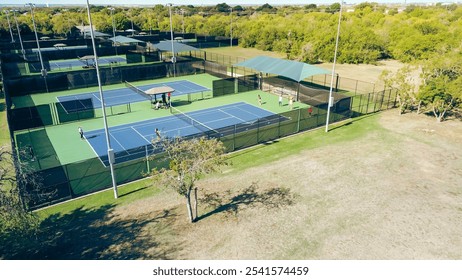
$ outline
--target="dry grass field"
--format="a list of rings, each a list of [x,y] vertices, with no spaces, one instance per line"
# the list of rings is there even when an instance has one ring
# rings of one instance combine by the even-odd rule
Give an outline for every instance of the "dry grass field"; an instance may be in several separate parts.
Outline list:
[[[194,224],[188,224],[183,200],[167,190],[157,196],[138,201],[114,210],[108,223],[114,223],[126,220],[149,220],[136,237],[140,244],[152,245],[144,248],[144,258],[186,259],[462,259],[462,154],[461,148],[462,122],[453,120],[439,124],[430,118],[413,114],[398,116],[396,111],[392,110],[372,117],[366,122],[374,124],[364,134],[350,141],[342,141],[312,149],[308,148],[301,152],[261,166],[240,170],[229,170],[226,174],[200,181],[201,204],[200,209],[201,220]],[[111,250],[132,250],[133,242],[113,246],[103,253],[111,255]],[[338,129],[352,129],[363,124],[364,120],[353,122]],[[291,144],[280,141],[274,145]]]

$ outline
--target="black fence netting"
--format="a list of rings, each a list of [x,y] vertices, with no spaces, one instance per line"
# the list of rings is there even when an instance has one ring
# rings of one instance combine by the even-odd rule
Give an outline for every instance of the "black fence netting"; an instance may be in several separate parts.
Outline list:
[[[10,123],[10,129],[14,131],[19,130],[38,127],[42,127],[48,125],[52,125],[53,121],[51,113],[50,107],[47,103],[46,105],[42,105],[30,107],[21,108],[13,109],[8,110],[8,112]]]
[[[5,89],[11,97],[18,96],[23,96],[28,95],[34,93],[41,93],[49,91],[60,91],[69,89],[68,88],[67,74],[54,74],[52,75],[47,75],[45,78],[39,75],[28,77],[17,78],[11,79],[4,79],[4,85]]]
[[[238,76],[238,92],[246,92],[258,89],[259,85],[258,83],[258,79],[256,74],[254,74],[250,75]]]
[[[101,108],[82,110],[77,110],[73,112],[67,112],[62,103],[56,102],[58,103],[53,103],[35,106],[12,109],[8,110],[9,122],[10,131],[15,131],[36,128],[40,128],[51,125],[56,125],[71,122],[97,118],[101,118],[103,117]],[[110,106],[106,106],[106,115],[110,116],[127,113],[131,112],[131,103],[123,104]]]
[[[232,94],[246,92],[256,90],[258,89],[258,79],[256,75],[247,75],[245,76],[240,76],[236,78],[227,78],[213,81],[213,96],[216,97]]]
[[[36,172],[32,176],[37,180],[38,184],[29,182],[28,181],[24,187],[25,192],[23,195],[29,209],[34,209],[74,198],[72,191],[63,166],[58,166],[56,167],[47,169]]]
[[[20,161],[26,164],[29,170],[44,170],[50,168],[56,167],[61,165],[58,157],[45,129],[35,129],[27,130],[16,133],[14,143],[18,153]]]
[[[2,61],[1,66],[2,73],[3,77],[19,77],[19,76],[27,74],[29,70],[28,71],[28,66],[24,61],[20,62],[8,62]]]
[[[205,72],[221,78],[229,78],[230,76],[228,72],[228,67],[215,62],[205,61],[204,64]]]
[[[66,73],[50,73],[45,77],[38,75],[27,77],[5,79],[4,84],[5,90],[11,97],[27,95],[37,93],[60,91],[69,89],[93,87],[98,85],[96,71],[95,69],[85,69]],[[124,81],[135,81],[162,78],[174,75],[173,66],[175,66],[175,71],[177,76],[181,76],[204,73],[204,61],[180,61],[174,64],[167,62],[162,62],[129,66],[105,67],[100,67],[100,78],[103,85],[108,85],[120,83]]]
[[[237,93],[236,86],[236,79],[234,78],[229,78],[225,79],[222,79],[213,81],[213,96],[216,97],[231,94]]]
[[[110,170],[104,167],[98,157],[84,161],[70,164],[65,166],[65,168],[72,191],[73,195],[76,197],[92,192],[100,190],[107,186],[111,186],[111,179]]]
[[[46,92],[47,87],[46,86],[44,77],[39,76],[30,77],[17,79],[6,79],[3,81],[5,90],[11,97],[18,96],[22,96],[30,94],[36,92]]]
[[[79,110],[75,112],[67,112],[61,103],[58,102],[53,104],[52,108],[55,108],[57,116],[57,120],[56,123],[63,123],[81,120],[95,118],[95,109],[91,109],[83,111]]]

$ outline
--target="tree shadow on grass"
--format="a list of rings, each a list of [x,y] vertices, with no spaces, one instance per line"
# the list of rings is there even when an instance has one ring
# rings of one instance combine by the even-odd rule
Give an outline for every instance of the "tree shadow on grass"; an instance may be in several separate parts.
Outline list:
[[[215,214],[222,213],[232,214],[232,215],[237,216],[239,211],[245,208],[254,207],[263,207],[268,209],[281,208],[295,204],[297,196],[290,191],[290,189],[281,187],[273,188],[260,192],[257,189],[257,183],[254,182],[238,194],[233,196],[229,192],[225,195],[217,193],[207,193],[201,201],[214,209],[198,217],[196,221],[199,221]]]
[[[176,219],[175,209],[166,210],[140,215],[135,218],[117,217],[113,215],[113,206],[105,206],[95,209],[87,209],[79,208],[66,215],[55,214],[49,217],[41,223],[40,232],[33,246],[2,256],[8,259],[25,259],[64,260],[121,259],[165,259],[174,258],[174,254],[182,245],[175,242],[161,241],[156,240],[157,234],[170,231]]]

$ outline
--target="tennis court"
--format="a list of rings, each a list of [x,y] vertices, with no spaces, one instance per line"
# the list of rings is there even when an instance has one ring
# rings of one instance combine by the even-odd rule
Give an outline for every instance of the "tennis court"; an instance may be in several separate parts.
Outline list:
[[[167,86],[173,89],[172,97],[184,95],[188,95],[194,93],[210,91],[210,89],[186,80],[182,80],[176,81],[152,84],[135,87],[127,83],[127,88],[116,89],[112,90],[103,91],[104,96],[105,106],[113,106],[145,101],[151,99],[151,97],[145,93],[149,89]],[[102,103],[100,99],[99,92],[94,92],[88,93],[74,95],[58,96],[57,99],[67,113],[71,113],[89,110],[102,107]],[[155,100],[157,98],[155,94],[154,96]]]
[[[185,137],[197,135],[204,135],[208,134],[217,137],[225,136],[227,130],[220,129],[241,124],[240,130],[244,131],[253,129],[254,123],[259,119],[265,119],[266,125],[279,122],[281,117],[269,111],[254,106],[244,102],[241,102],[232,104],[185,113],[180,112],[173,108],[173,116],[151,119],[143,121],[109,128],[111,146],[114,151],[115,157],[115,163],[120,163],[149,156],[154,153],[161,151],[161,147],[152,146],[152,140],[156,139],[155,129],[159,128],[162,138]],[[85,138],[91,146],[93,150],[105,166],[109,166],[107,151],[107,147],[104,129],[90,131],[85,133]],[[236,132],[235,127],[231,133]]]
[[[50,71],[77,68],[81,68],[85,66],[94,65],[94,59],[78,59],[74,60],[61,60],[49,61],[50,69]],[[98,57],[98,61],[100,66],[106,65],[124,63],[126,62],[126,59],[122,57],[118,56],[114,56],[110,57]]]

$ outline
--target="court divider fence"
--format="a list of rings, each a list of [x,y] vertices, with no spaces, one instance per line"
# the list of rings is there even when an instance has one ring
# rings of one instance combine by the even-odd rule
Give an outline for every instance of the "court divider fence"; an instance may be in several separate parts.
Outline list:
[[[5,91],[12,97],[39,93],[61,91],[71,89],[94,87],[98,85],[96,73],[95,69],[87,69],[72,71],[65,73],[49,73],[45,78],[39,75],[11,77],[5,77],[4,82]],[[121,83],[125,81],[136,81],[153,79],[169,77],[173,76],[173,67],[175,67],[176,76],[181,76],[205,73],[204,61],[194,58],[187,60],[180,60],[174,65],[170,62],[160,62],[145,64],[127,65],[115,67],[111,66],[104,66],[100,67],[100,76],[102,85],[109,85]]]
[[[61,166],[58,158],[44,128],[23,131],[16,135],[16,144],[19,151],[25,151],[25,155],[21,160],[34,169],[37,176],[42,178],[44,185],[38,190],[28,185],[24,188],[29,191],[28,196],[32,198],[28,203],[29,209],[36,209],[112,187],[109,168],[105,167],[98,157]],[[308,108],[296,108],[291,111],[245,123],[216,129],[218,133],[210,133],[206,132],[190,137],[197,137],[203,135],[218,138],[224,143],[227,152],[231,152],[274,140],[325,125],[327,116],[326,103],[319,106]],[[346,119],[396,107],[396,93],[393,89],[369,94],[351,96],[349,109],[342,106],[333,108],[330,117],[330,124]],[[142,156],[116,165],[115,170],[117,185],[145,177],[151,169],[168,166],[167,159],[160,153],[151,158],[152,147],[140,147],[128,152]],[[30,145],[33,154],[27,154]]]

